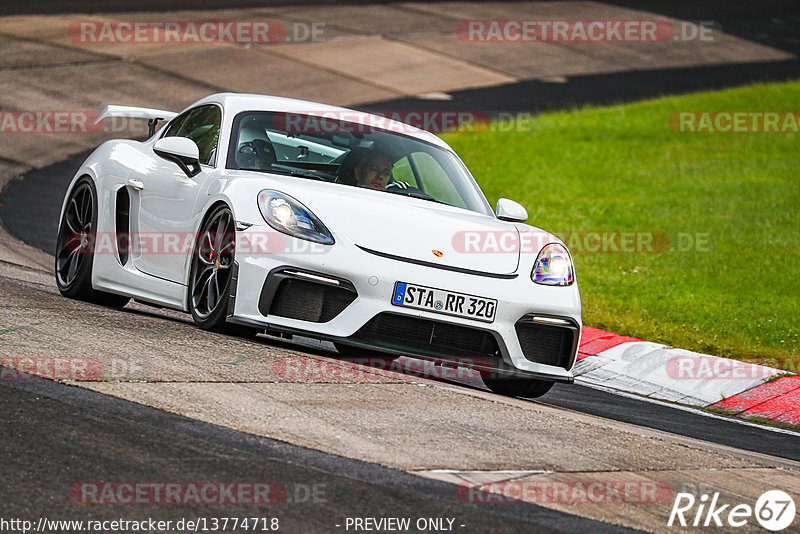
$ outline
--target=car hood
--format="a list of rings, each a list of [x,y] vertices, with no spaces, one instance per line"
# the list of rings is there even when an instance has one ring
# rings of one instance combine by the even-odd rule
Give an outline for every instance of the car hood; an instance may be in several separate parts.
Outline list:
[[[371,252],[406,260],[493,274],[513,274],[517,269],[519,258],[519,247],[502,245],[506,243],[516,243],[519,234],[514,224],[501,221],[491,216],[426,200],[343,185],[300,180],[292,178],[273,188],[293,197],[315,213],[334,235],[343,235],[360,247]]]

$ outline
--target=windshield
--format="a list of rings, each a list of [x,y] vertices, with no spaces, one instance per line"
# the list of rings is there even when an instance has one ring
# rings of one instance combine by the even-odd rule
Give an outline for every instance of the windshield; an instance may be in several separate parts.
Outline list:
[[[432,144],[408,136],[361,124],[335,119],[293,113],[271,112],[246,112],[238,114],[234,121],[226,166],[230,169],[241,169],[291,175],[303,179],[313,179],[428,200],[486,214],[492,213],[482,193],[461,161],[450,152]]]

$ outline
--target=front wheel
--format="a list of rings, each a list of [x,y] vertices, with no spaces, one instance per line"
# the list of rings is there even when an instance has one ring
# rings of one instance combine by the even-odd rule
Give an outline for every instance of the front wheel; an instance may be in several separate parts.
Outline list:
[[[492,375],[483,377],[483,381],[487,388],[494,393],[511,397],[536,398],[543,396],[550,391],[554,384],[553,382],[531,379],[497,375]]]
[[[219,206],[210,213],[201,227],[193,252],[191,267],[189,290],[189,307],[195,322],[203,330],[222,331],[225,326],[229,291],[232,278],[235,248],[235,226],[231,210],[226,206]]]
[[[248,338],[255,337],[261,330],[246,326],[226,323],[228,303],[233,272],[235,249],[235,224],[232,212],[227,206],[219,206],[209,214],[201,227],[193,252],[191,266],[189,290],[189,307],[195,323],[202,329]]]

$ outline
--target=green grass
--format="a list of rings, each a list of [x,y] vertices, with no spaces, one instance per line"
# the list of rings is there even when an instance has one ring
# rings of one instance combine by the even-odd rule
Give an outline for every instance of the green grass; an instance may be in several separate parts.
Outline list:
[[[443,136],[463,158],[493,204],[502,196],[516,199],[528,208],[530,224],[561,234],[571,231],[619,231],[662,232],[670,237],[670,246],[662,253],[574,253],[574,259],[582,296],[584,324],[704,353],[758,361],[797,373],[800,355],[800,134],[756,133],[718,134],[675,133],[666,126],[670,112],[689,110],[800,110],[800,82],[757,85],[601,108],[591,107],[536,116],[527,131],[454,132]],[[709,235],[708,251],[681,251],[676,244],[680,233]]]

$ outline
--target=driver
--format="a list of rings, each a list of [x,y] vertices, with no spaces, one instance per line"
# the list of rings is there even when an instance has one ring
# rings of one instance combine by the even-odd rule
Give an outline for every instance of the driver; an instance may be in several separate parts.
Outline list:
[[[356,181],[356,185],[381,191],[384,191],[389,183],[392,179],[392,170],[393,166],[390,158],[385,154],[378,152],[373,152],[366,155],[359,164],[353,170]]]

